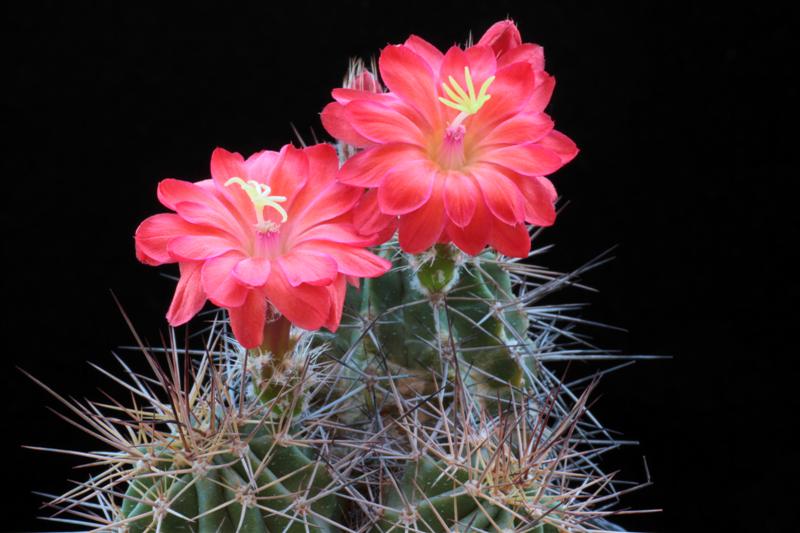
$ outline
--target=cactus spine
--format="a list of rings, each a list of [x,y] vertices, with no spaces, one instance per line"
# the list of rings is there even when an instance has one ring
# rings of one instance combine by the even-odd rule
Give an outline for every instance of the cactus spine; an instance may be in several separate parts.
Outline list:
[[[597,354],[571,330],[570,306],[539,305],[539,299],[574,281],[580,273],[602,262],[603,258],[565,276],[488,253],[471,258],[443,245],[422,256],[406,256],[390,243],[381,252],[395,262],[393,271],[348,293],[342,326],[336,334],[293,330],[279,320],[270,324],[263,349],[244,351],[226,334],[224,322],[215,321],[205,333],[208,340],[203,349],[180,356],[175,343],[161,351],[167,367],[160,365],[158,351],[141,348],[155,376],[143,378],[123,364],[127,381],[102,371],[134,394],[134,406],[76,403],[60,398],[90,434],[115,448],[114,452],[79,453],[107,469],[52,501],[57,519],[95,531],[138,532],[217,531],[254,532],[356,531],[485,532],[532,531],[538,533],[621,531],[605,519],[620,490],[596,463],[600,453],[619,445],[585,408],[594,380],[578,380],[578,387],[561,382],[545,361],[581,358]]]
[[[585,416],[586,393],[569,401],[553,387],[552,376],[544,373],[536,355],[548,349],[555,327],[540,336],[529,330],[529,322],[539,323],[542,315],[532,304],[544,291],[537,293],[531,279],[542,272],[488,253],[470,259],[450,246],[438,245],[424,256],[406,256],[390,245],[384,252],[394,258],[395,269],[347,296],[350,323],[330,340],[341,366],[338,395],[354,398],[352,409],[342,410],[349,425],[370,436],[370,453],[362,455],[359,467],[378,489],[379,495],[369,508],[374,531],[411,530],[439,533],[447,531],[586,531],[575,522],[572,481],[590,479],[591,475],[579,473],[583,456],[579,420]]]
[[[57,396],[85,425],[88,432],[116,449],[110,453],[86,453],[108,469],[53,501],[52,505],[65,507],[62,511],[74,512],[92,496],[99,501],[78,514],[81,520],[63,520],[101,531],[133,533],[156,532],[271,532],[338,531],[342,513],[342,503],[337,495],[339,489],[323,456],[325,450],[315,443],[326,433],[319,420],[304,419],[299,415],[321,369],[310,361],[316,357],[306,342],[300,347],[292,340],[292,351],[279,361],[271,360],[268,353],[255,358],[221,338],[217,329],[215,346],[207,346],[199,360],[187,355],[182,359],[174,346],[166,350],[167,368],[162,368],[153,350],[141,349],[157,379],[142,378],[123,364],[128,381],[113,377],[135,396],[134,407],[77,404]],[[248,359],[247,372],[243,364]]]

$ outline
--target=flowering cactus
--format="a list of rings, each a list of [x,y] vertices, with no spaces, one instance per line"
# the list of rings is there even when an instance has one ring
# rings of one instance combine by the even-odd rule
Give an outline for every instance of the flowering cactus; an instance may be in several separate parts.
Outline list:
[[[347,184],[378,189],[361,208],[390,216],[399,216],[399,243],[405,252],[421,253],[437,242],[451,242],[474,256],[488,244],[508,256],[525,257],[531,249],[526,223],[544,226],[554,223],[555,189],[545,176],[557,170],[576,155],[578,149],[567,137],[553,129],[553,122],[544,112],[553,88],[553,80],[545,71],[541,47],[522,43],[515,26],[506,22],[493,26],[476,45],[463,50],[455,45],[444,54],[423,39],[412,35],[403,45],[390,45],[382,51],[379,62],[380,74],[389,92],[377,92],[374,83],[363,89],[345,88],[333,90],[334,101],[321,113],[324,126],[335,138],[364,150],[346,161],[338,179]],[[376,228],[372,225],[362,225],[368,232]]]
[[[171,179],[162,181],[158,189],[159,201],[177,213],[156,215],[145,220],[136,231],[136,253],[141,261],[154,265],[176,262],[180,265],[181,277],[167,317],[173,327],[185,323],[201,309],[207,299],[228,310],[234,334],[243,346],[253,349],[262,343],[269,302],[271,314],[279,313],[300,327],[312,330],[324,327],[334,330],[338,327],[347,278],[374,277],[386,271],[390,264],[363,249],[375,239],[358,233],[353,226],[351,210],[360,197],[360,189],[337,183],[335,178],[338,167],[336,153],[330,145],[318,145],[300,150],[288,145],[279,152],[263,151],[246,159],[218,148],[211,157],[211,179],[193,183]]]
[[[417,36],[382,50],[379,75],[356,60],[321,118],[338,143],[260,152],[247,159],[218,148],[212,156],[211,179],[194,183],[165,179],[158,188],[159,201],[174,212],[149,217],[136,232],[136,256],[146,264],[178,263],[181,275],[167,318],[174,327],[190,320],[208,300],[224,309],[213,320],[201,351],[187,348],[182,361],[175,341],[162,349],[168,367],[160,365],[158,351],[140,346],[155,375],[144,379],[123,365],[129,379],[113,378],[137,397],[134,406],[77,403],[59,398],[112,452],[79,452],[106,469],[49,504],[59,509],[53,518],[99,531],[146,532],[390,532],[511,531],[545,533],[621,531],[606,519],[621,489],[598,466],[598,455],[619,445],[586,408],[595,380],[561,381],[548,362],[598,357],[597,350],[572,330],[571,307],[541,301],[603,261],[603,257],[570,274],[559,274],[519,261],[542,251],[531,252],[530,227],[554,223],[556,192],[547,177],[575,156],[577,149],[544,112],[554,84],[545,70],[541,46],[523,43],[515,24],[504,20],[491,27],[475,45],[441,52]]]

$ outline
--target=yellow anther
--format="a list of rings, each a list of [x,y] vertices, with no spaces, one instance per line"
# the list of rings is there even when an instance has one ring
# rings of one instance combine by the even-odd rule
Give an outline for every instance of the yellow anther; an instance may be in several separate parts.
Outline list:
[[[268,185],[260,183],[254,180],[245,181],[239,177],[232,177],[224,183],[225,187],[235,184],[239,185],[243,191],[247,194],[255,207],[257,218],[257,228],[268,230],[274,229],[274,224],[263,219],[263,208],[268,206],[279,212],[282,218],[282,222],[286,222],[288,218],[287,211],[277,202],[284,202],[288,199],[284,196],[275,196],[271,195],[271,189]]]
[[[443,82],[441,86],[449,98],[441,97],[438,98],[441,103],[459,111],[463,114],[464,118],[477,112],[492,96],[486,93],[489,87],[495,79],[495,76],[491,76],[484,81],[476,95],[475,89],[469,67],[464,67],[464,75],[466,87],[466,92],[452,76],[448,76],[450,86]]]

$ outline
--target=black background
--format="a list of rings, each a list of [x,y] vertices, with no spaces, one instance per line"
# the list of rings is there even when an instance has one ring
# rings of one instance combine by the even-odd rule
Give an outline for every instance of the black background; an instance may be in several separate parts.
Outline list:
[[[548,69],[559,80],[549,112],[583,150],[577,159],[552,177],[568,206],[539,243],[557,245],[542,261],[557,269],[570,269],[618,243],[617,259],[586,278],[600,293],[556,296],[552,301],[577,300],[593,303],[584,316],[627,328],[628,334],[594,331],[598,344],[630,353],[669,354],[673,360],[637,364],[603,380],[595,408],[602,421],[642,444],[607,457],[606,468],[643,481],[642,455],[647,459],[654,485],[624,500],[630,508],[664,508],[661,513],[619,520],[628,527],[650,531],[789,531],[790,496],[798,473],[792,431],[797,424],[796,256],[797,197],[789,192],[798,176],[788,154],[794,121],[787,110],[798,95],[790,76],[795,67],[792,13],[773,6],[717,9],[678,3],[460,2],[305,2],[205,7],[133,3],[27,3],[3,8],[2,186],[3,282],[2,452],[3,508],[0,530],[52,530],[35,518],[40,498],[30,491],[61,492],[69,479],[84,479],[86,472],[70,470],[78,461],[22,449],[23,444],[92,450],[99,446],[44,409],[56,403],[14,368],[19,365],[66,394],[99,399],[98,384],[109,385],[85,361],[112,366],[111,349],[132,340],[109,292],[114,291],[142,335],[157,343],[174,283],[160,275],[173,270],[140,266],[133,256],[133,230],[144,217],[161,210],[155,198],[156,183],[164,177],[205,178],[211,151],[217,145],[247,154],[262,148],[276,149],[292,139],[291,122],[308,138],[311,128],[325,138],[317,117],[352,56],[367,57],[415,32],[443,49],[509,15],[517,21],[525,39],[545,46]]]

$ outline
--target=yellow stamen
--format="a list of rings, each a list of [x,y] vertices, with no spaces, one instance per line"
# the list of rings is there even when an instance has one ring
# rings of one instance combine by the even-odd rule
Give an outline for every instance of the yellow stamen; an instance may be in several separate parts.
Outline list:
[[[286,222],[288,218],[287,211],[277,202],[284,202],[288,199],[284,196],[275,196],[271,195],[271,189],[268,185],[260,183],[254,180],[245,181],[239,177],[232,177],[224,183],[225,187],[235,184],[239,185],[243,191],[247,194],[255,207],[257,218],[257,228],[261,231],[271,231],[276,229],[274,224],[269,221],[265,221],[263,215],[263,208],[268,206],[279,212],[282,218],[282,222]]]
[[[476,95],[475,89],[469,67],[464,67],[464,76],[467,89],[466,92],[453,77],[449,76],[449,80],[450,86],[443,82],[441,86],[449,98],[441,97],[438,98],[441,103],[459,111],[464,115],[462,119],[477,112],[492,96],[486,93],[488,89],[495,79],[495,75],[487,78]]]

